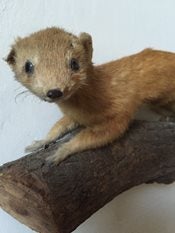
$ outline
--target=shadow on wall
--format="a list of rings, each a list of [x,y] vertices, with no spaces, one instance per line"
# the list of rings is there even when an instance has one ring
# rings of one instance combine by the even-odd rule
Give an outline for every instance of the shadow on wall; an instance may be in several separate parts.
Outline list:
[[[175,203],[175,199],[172,203],[172,197],[174,196],[175,188],[173,184],[167,185],[154,184],[152,185],[142,185],[134,188],[120,195],[96,213],[76,230],[74,233],[82,232],[85,233],[125,233],[174,233],[174,229]]]

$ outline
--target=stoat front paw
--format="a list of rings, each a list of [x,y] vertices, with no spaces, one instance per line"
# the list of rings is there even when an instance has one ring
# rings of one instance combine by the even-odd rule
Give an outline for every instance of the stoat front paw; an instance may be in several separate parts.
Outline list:
[[[49,143],[48,141],[44,140],[37,140],[39,141],[35,141],[30,145],[25,148],[25,152],[28,152],[26,153],[31,152],[35,152],[41,149],[44,149],[48,147]]]
[[[57,151],[56,151],[54,155],[52,155],[45,159],[50,163],[53,163],[57,165],[60,163],[70,155],[71,153],[70,151],[64,143],[63,145],[59,147]]]

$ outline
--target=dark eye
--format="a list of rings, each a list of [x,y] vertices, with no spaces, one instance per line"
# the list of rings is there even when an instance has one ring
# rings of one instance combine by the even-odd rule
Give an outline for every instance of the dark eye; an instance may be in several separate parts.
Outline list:
[[[70,68],[74,71],[78,71],[80,67],[78,61],[74,58],[72,58],[70,62]]]
[[[34,71],[34,64],[33,66],[32,62],[28,61],[25,63],[25,67],[23,68],[25,68],[25,72],[28,74],[32,74]]]

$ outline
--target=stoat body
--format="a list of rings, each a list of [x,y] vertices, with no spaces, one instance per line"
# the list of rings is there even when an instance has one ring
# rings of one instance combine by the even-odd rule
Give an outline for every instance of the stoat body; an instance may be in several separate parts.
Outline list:
[[[25,150],[30,151],[34,151],[55,140],[60,136],[80,125],[83,126],[82,130],[69,141],[61,145],[56,152],[56,153],[48,159],[58,163],[73,153],[105,145],[120,137],[126,130],[134,115],[141,106],[146,103],[156,104],[158,106],[167,108],[174,111],[175,95],[175,54],[170,52],[146,49],[139,53],[100,65],[95,66],[92,62],[92,55],[93,51],[91,35],[82,32],[78,37],[59,28],[49,28],[32,34],[22,39],[18,39],[12,47],[7,60],[15,74],[16,79],[41,99],[49,102],[53,102],[59,106],[64,115],[52,128],[45,139],[34,143]]]

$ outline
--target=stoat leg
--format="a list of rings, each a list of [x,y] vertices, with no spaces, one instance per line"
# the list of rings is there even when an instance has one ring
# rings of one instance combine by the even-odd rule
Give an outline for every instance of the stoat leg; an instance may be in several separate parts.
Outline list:
[[[99,147],[107,144],[111,142],[115,139],[119,137],[127,128],[129,120],[125,118],[121,119],[121,120],[114,118],[109,120],[109,121],[102,124],[96,125],[92,127],[88,127],[83,129],[69,141],[65,143],[62,144],[58,149],[55,154],[47,158],[48,161],[53,162],[56,164],[60,163],[63,160],[71,154],[89,149],[91,149]]]
[[[33,152],[46,147],[51,143],[55,141],[56,141],[56,139],[60,137],[70,131],[77,127],[78,125],[77,123],[68,117],[66,116],[65,116],[55,123],[55,124],[51,129],[48,134],[44,140],[36,141],[35,141],[30,145],[25,148],[25,152]]]

